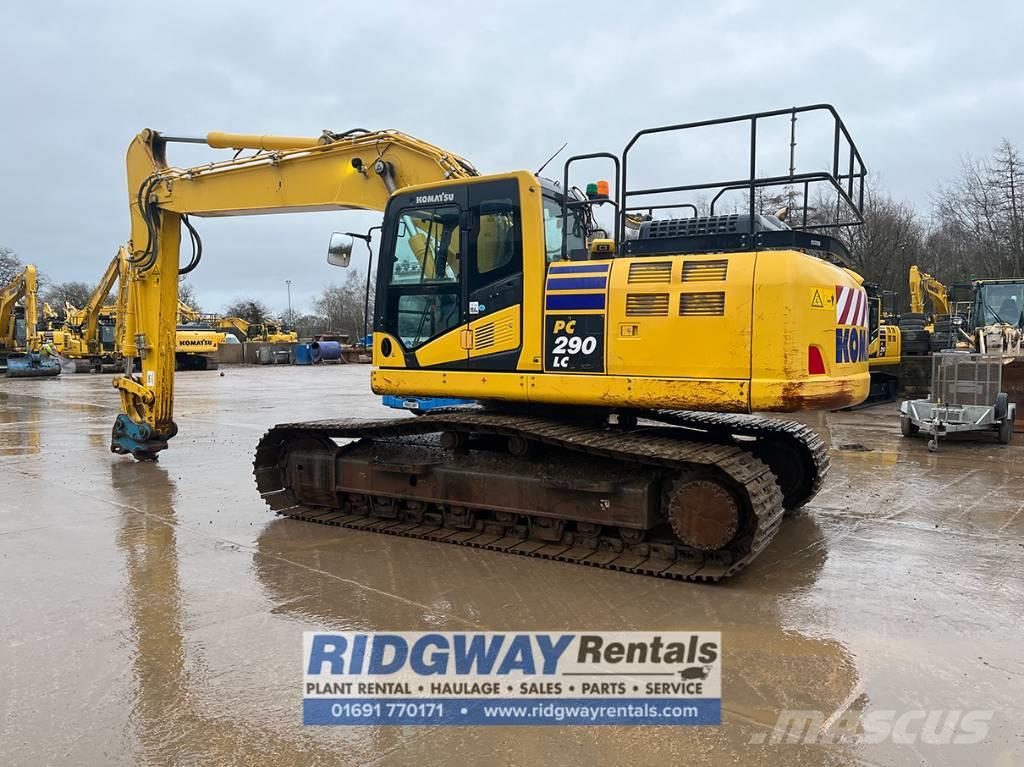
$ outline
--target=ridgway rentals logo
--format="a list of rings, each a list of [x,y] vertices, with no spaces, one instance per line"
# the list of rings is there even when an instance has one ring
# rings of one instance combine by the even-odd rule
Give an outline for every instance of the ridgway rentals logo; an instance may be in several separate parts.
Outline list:
[[[915,709],[904,711],[881,709],[864,713],[848,709],[838,716],[827,717],[824,712],[811,710],[785,710],[781,712],[772,731],[768,734],[758,733],[751,738],[750,743],[756,745],[803,744],[839,744],[874,745],[890,742],[900,745],[926,744],[931,745],[972,745],[980,743],[987,737],[994,712],[990,710],[936,710]]]
[[[719,632],[339,632],[308,632],[304,634],[304,723],[310,725],[435,725],[650,724],[700,725],[721,724],[721,640]]]

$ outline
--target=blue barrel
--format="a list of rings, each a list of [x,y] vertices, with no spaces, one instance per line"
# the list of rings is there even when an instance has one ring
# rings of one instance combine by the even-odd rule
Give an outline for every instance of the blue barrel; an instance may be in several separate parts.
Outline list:
[[[310,345],[308,344],[296,344],[294,348],[295,350],[295,364],[300,365],[309,365],[313,362]]]
[[[334,341],[318,341],[310,344],[311,359],[314,363],[318,363],[322,361],[333,361],[341,359],[341,346],[340,342]]]

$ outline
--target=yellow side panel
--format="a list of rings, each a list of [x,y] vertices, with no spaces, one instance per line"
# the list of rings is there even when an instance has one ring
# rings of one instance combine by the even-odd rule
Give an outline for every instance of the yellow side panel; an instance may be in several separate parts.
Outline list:
[[[372,363],[376,367],[405,368],[405,361],[398,339],[390,334],[379,331],[374,331],[373,336]],[[389,349],[389,354],[385,355],[383,351],[386,345]],[[386,339],[389,344],[383,344]]]
[[[869,391],[866,294],[860,284],[860,279],[848,271],[816,258],[794,251],[762,251],[757,258],[754,296],[751,392],[751,410],[791,411],[836,408],[861,403]],[[810,374],[809,369],[809,349],[813,345],[825,366],[825,374]],[[844,311],[839,295],[840,290],[863,304],[859,311]],[[857,336],[852,343],[845,343],[852,335]]]
[[[637,408],[682,408],[716,410],[723,412],[746,412],[750,386],[745,381],[639,378],[598,374],[513,373],[377,369],[373,371],[371,381],[372,391],[381,395],[454,397],[586,406]]]
[[[467,329],[465,325],[460,325],[420,347],[415,353],[418,364],[422,367],[430,367],[436,365],[459,361],[467,359],[467,346],[463,337],[463,331]]]
[[[611,273],[607,327],[607,371],[609,375],[634,375],[716,379],[750,379],[752,278],[756,256],[752,253],[654,257],[615,259]]]
[[[898,327],[887,325],[880,325],[878,331],[878,335],[871,343],[869,349],[869,367],[873,369],[881,367],[896,366],[901,362],[901,335]]]
[[[517,304],[469,322],[469,328],[472,334],[469,356],[474,358],[518,349],[521,342],[521,306]]]
[[[199,331],[178,331],[176,335],[176,344],[175,351],[179,353],[213,353],[218,351],[218,345],[224,341],[224,334]]]
[[[522,204],[521,217],[523,236],[523,317],[528,318],[520,330],[522,347],[517,366],[521,370],[540,370],[542,366],[542,340],[543,326],[541,320],[544,281],[546,269],[546,259],[544,245],[544,222],[542,208],[542,195],[536,178],[529,173],[519,172],[514,174],[519,181]]]

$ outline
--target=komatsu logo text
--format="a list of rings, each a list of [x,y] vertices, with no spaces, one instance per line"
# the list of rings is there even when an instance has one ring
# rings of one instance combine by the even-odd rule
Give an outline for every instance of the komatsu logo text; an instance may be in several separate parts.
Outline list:
[[[417,195],[415,198],[415,203],[418,204],[445,203],[454,201],[455,197],[454,193],[446,192],[440,192],[431,194]]]
[[[836,363],[849,363],[866,362],[868,358],[867,330],[863,328],[836,328]]]

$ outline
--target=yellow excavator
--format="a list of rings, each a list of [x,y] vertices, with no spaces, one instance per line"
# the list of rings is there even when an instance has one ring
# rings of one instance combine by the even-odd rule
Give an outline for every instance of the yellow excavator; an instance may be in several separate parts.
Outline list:
[[[59,375],[61,371],[59,362],[48,354],[43,348],[42,340],[37,328],[38,317],[37,308],[37,271],[35,265],[27,265],[6,285],[0,288],[0,366],[8,377],[50,377]]]
[[[115,283],[118,283],[118,296],[122,296],[127,290],[125,275],[128,256],[126,249],[122,245],[107,266],[99,282],[81,310],[65,302],[63,322],[43,332],[44,340],[53,344],[62,357],[68,360],[76,373],[99,372],[106,366],[115,365],[119,359],[118,346],[118,305],[105,305],[106,301]]]
[[[869,338],[868,354],[871,377],[871,389],[868,401],[874,403],[894,400],[898,394],[899,388],[897,369],[902,360],[902,335],[899,327],[890,322],[891,312],[886,311],[886,298],[894,298],[892,291],[884,291],[878,284],[865,282],[864,286],[869,302],[869,314],[868,318]]]
[[[903,353],[909,355],[922,355],[945,347],[950,344],[951,322],[951,307],[948,288],[936,278],[920,270],[918,266],[912,265],[909,270],[908,278],[910,301],[910,312],[900,316],[899,327],[902,334],[902,343]],[[926,297],[933,308],[931,313],[926,313],[925,301]]]
[[[215,328],[196,310],[179,300],[178,305],[178,323],[176,329],[175,362],[177,370],[216,370],[219,366],[217,354],[220,344],[225,343],[225,334]]]
[[[241,342],[252,341],[279,343],[297,343],[298,337],[296,332],[284,328],[280,322],[271,319],[260,323],[251,323],[239,317],[213,317],[209,321],[214,327],[232,335]]]
[[[848,211],[835,224],[861,223],[865,167],[845,126],[831,105],[817,105],[641,130],[619,155],[603,152],[570,157],[558,182],[524,170],[485,175],[460,156],[399,132],[355,130],[306,138],[215,133],[183,138],[144,129],[127,152],[133,305],[125,338],[125,355],[141,357],[141,371],[115,379],[123,410],[113,426],[111,451],[153,460],[178,430],[173,418],[174,335],[182,226],[193,248],[182,272],[194,270],[203,252],[193,217],[343,209],[383,210],[374,317],[372,388],[376,394],[473,399],[478,405],[375,420],[339,419],[275,426],[259,441],[255,461],[256,486],[274,511],[292,518],[679,579],[715,582],[748,566],[778,532],[784,515],[814,497],[828,469],[827,445],[808,426],[752,413],[832,409],[858,403],[869,394],[867,298],[840,242],[803,222],[790,225],[757,209],[765,188],[801,190],[824,183]],[[748,130],[751,175],[730,181],[653,187],[630,186],[639,148],[651,135],[686,134],[713,125]],[[787,124],[795,149],[797,123],[809,114],[828,118],[835,160],[825,169],[757,177],[757,135],[770,135],[772,119]],[[181,140],[234,151],[233,158],[184,169],[167,164],[167,147]],[[570,169],[583,161],[608,163],[616,181],[588,184],[586,192],[570,185]],[[707,216],[663,217],[685,207],[665,196],[714,193]],[[330,264],[347,266],[354,240],[336,233],[327,254]],[[747,211],[720,210],[738,198]],[[610,210],[614,224],[599,223],[601,212]]]

